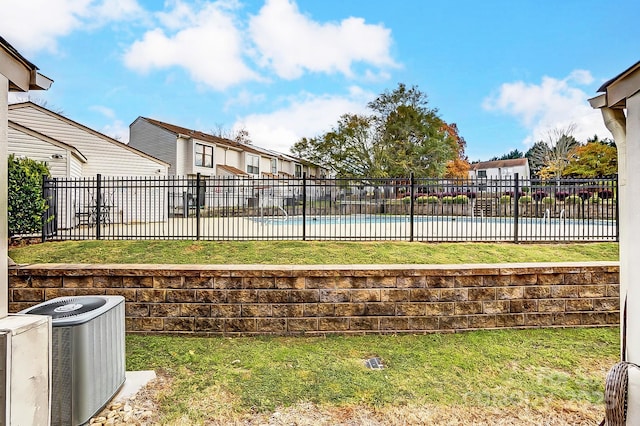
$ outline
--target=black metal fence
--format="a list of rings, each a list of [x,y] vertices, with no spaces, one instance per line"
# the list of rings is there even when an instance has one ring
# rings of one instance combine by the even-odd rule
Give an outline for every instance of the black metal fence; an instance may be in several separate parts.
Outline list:
[[[48,179],[43,182],[43,192],[49,199],[49,208],[43,218],[43,240],[118,239],[267,240],[366,240],[527,242],[618,241],[617,179],[538,181],[515,178],[499,180],[453,180],[408,178],[378,179],[328,178],[324,179],[300,178],[194,177],[105,177],[98,175],[94,178],[66,179]]]

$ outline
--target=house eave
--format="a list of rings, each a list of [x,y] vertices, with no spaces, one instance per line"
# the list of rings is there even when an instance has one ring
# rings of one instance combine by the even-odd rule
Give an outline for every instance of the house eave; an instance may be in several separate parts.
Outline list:
[[[29,61],[24,57],[4,39],[0,36],[0,73],[6,76],[9,81],[9,91],[16,91],[25,92],[31,90],[47,90],[54,81],[38,72],[38,67]]]
[[[626,108],[626,99],[638,93],[640,85],[640,60],[625,71],[602,85],[597,91],[605,93],[588,100],[593,108],[605,108],[622,109]]]

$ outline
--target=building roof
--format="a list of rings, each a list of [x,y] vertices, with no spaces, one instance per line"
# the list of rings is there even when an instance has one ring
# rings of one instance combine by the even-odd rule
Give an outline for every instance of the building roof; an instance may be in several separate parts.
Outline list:
[[[189,129],[157,120],[145,117],[139,117],[152,124],[162,128],[178,136],[185,136],[218,145],[227,146],[239,150],[249,152],[256,154],[263,154],[262,150],[257,149],[250,145],[241,143],[209,134],[196,130]]]
[[[10,91],[47,90],[54,81],[38,72],[39,68],[29,61],[23,56],[9,43],[4,38],[0,37],[0,72],[8,78]]]
[[[638,92],[640,87],[640,61],[639,61],[599,87],[598,92],[604,92],[602,94],[590,99],[589,102],[593,108],[601,108],[605,107],[617,109],[622,109],[626,108],[626,99],[632,96]]]
[[[8,120],[8,126],[16,130],[29,135],[46,142],[59,147],[63,149],[72,153],[76,157],[83,163],[87,163],[87,158],[75,147],[73,146],[41,133],[10,120]]]
[[[221,164],[217,164],[216,168],[238,176],[248,176],[248,173],[245,172],[235,167],[230,166]]]
[[[517,159],[512,159],[500,160],[488,161],[471,164],[470,170],[480,170],[496,168],[516,167],[520,166],[524,166],[528,164],[528,158],[519,158]]]
[[[234,149],[268,157],[281,159],[300,163],[317,167],[323,167],[308,160],[296,157],[292,155],[279,152],[273,150],[239,142],[205,133],[201,131],[190,129],[164,122],[146,117],[138,117],[138,119],[143,119],[150,123],[162,128],[178,136],[185,136],[218,145],[226,146]]]
[[[640,67],[640,60],[633,65],[614,77],[604,83],[598,88],[597,92],[606,92],[607,87],[619,80],[622,79]]]
[[[8,105],[9,110],[11,110],[30,107],[38,110],[85,131],[106,141],[107,142],[128,150],[136,154],[158,163],[163,166],[169,167],[169,164],[146,153],[119,141],[79,123],[68,118],[36,104],[30,101]]]

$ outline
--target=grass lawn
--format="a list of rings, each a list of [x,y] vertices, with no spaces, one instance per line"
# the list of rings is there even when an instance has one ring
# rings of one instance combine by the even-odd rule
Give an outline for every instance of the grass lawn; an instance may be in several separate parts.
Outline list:
[[[157,393],[161,424],[380,424],[546,424],[550,425],[595,424],[604,416],[603,387],[606,372],[618,360],[619,329],[615,328],[482,331],[452,334],[365,336],[230,338],[165,337],[132,335],[127,337],[127,370],[156,369],[164,380]],[[373,356],[381,358],[385,366],[383,370],[366,369],[364,360]]]
[[[8,255],[18,263],[104,263],[193,264],[441,264],[539,262],[600,261],[618,261],[618,243],[550,244],[475,243],[440,243],[374,242],[252,241],[235,242],[181,241],[142,241],[80,241],[52,242],[11,248]]]

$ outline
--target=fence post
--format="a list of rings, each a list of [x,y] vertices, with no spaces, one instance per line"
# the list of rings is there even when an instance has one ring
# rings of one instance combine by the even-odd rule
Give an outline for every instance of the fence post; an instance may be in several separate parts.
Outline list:
[[[306,239],[306,207],[307,203],[306,184],[307,177],[306,176],[306,172],[303,172],[302,181],[303,185],[302,190],[302,202],[303,200],[302,207],[302,231],[303,235],[302,236],[302,240],[305,241]]]
[[[46,225],[48,222],[50,208],[47,204],[47,209],[42,213],[41,222],[41,228],[42,226],[41,235],[41,242],[45,243],[46,239],[46,234],[47,232]],[[41,188],[43,199],[46,193],[47,180],[47,176],[43,174],[42,179],[42,186]]]
[[[96,187],[96,219],[95,217],[96,223],[96,239],[99,240],[101,239],[101,220],[102,212],[101,207],[102,203],[101,184],[101,174],[97,174]]]
[[[519,235],[518,233],[519,229],[519,223],[518,225],[519,219],[519,174],[515,172],[514,177],[515,182],[514,183],[514,243],[518,243]]]
[[[196,179],[196,195],[195,199],[196,203],[195,209],[196,207],[196,240],[199,241],[200,239],[200,194],[201,178],[201,174],[197,172]]]
[[[414,173],[411,171],[410,176],[410,218],[409,241],[412,242],[414,241],[414,190],[415,182]]]

